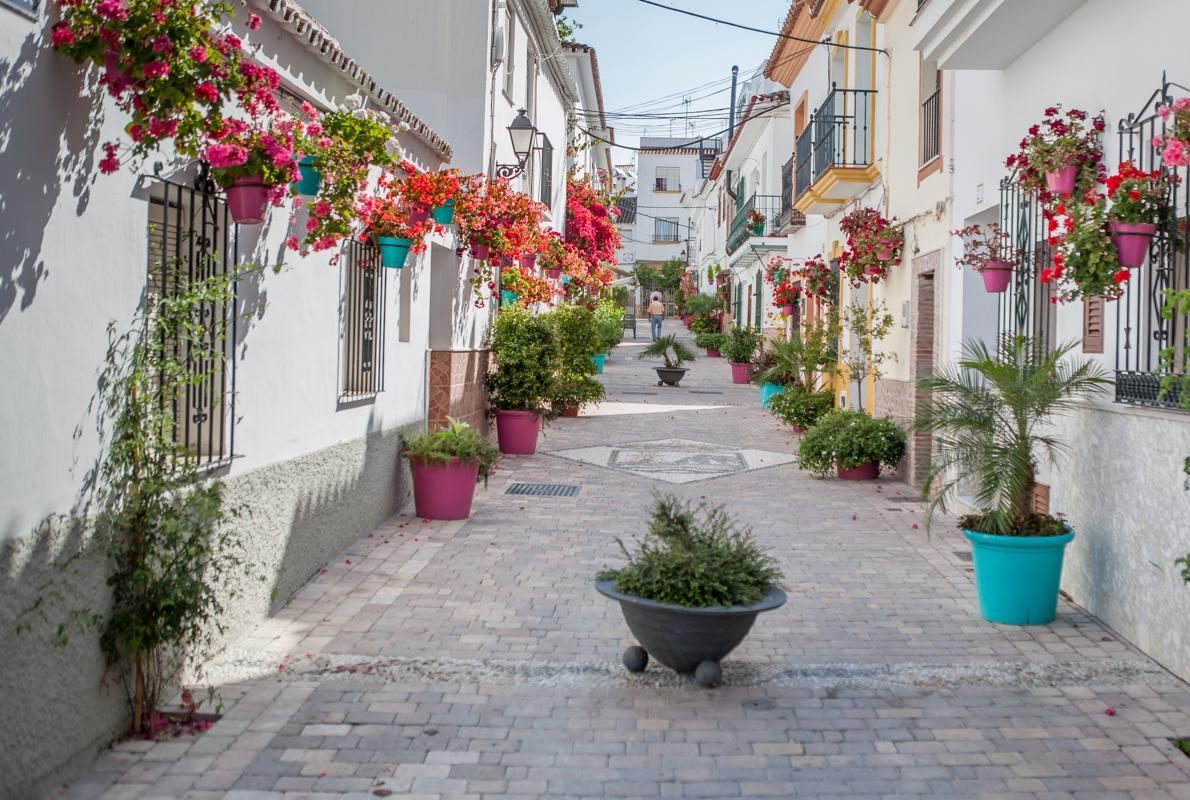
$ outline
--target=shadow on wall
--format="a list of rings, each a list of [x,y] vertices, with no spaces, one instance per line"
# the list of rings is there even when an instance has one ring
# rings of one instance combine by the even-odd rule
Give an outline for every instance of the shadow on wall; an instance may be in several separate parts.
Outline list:
[[[38,30],[27,35],[15,60],[0,60],[0,149],[6,156],[0,159],[0,306],[0,324],[18,303],[22,310],[33,304],[39,284],[50,275],[41,255],[45,230],[62,191],[68,187],[76,201],[76,215],[81,215],[89,205],[91,185],[95,178],[95,155],[98,150],[104,92],[96,80],[67,59],[57,54]]]

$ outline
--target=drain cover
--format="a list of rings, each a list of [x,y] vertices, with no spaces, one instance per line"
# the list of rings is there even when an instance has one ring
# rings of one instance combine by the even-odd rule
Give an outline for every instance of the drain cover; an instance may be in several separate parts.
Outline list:
[[[542,497],[572,497],[578,494],[581,487],[577,485],[524,483],[514,483],[506,490],[506,494],[511,495]]]
[[[972,562],[973,560],[972,552],[964,550],[965,551],[954,551],[954,553],[960,560],[968,562]]]
[[[626,391],[628,390],[622,392],[622,394],[629,395],[655,396],[659,393],[655,392],[639,391]]]
[[[691,389],[688,391],[692,394],[719,395],[723,395],[723,391],[711,390],[705,390]]]

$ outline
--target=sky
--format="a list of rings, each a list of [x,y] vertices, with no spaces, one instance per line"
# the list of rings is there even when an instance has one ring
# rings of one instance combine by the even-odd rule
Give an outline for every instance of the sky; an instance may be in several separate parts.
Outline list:
[[[616,129],[616,142],[637,146],[640,135],[679,136],[715,133],[727,127],[725,108],[729,105],[731,66],[739,65],[741,82],[767,60],[777,37],[732,28],[658,8],[635,0],[580,0],[578,7],[570,10],[566,17],[584,26],[575,32],[576,41],[596,48],[605,106],[607,112],[647,113],[678,117],[673,120],[609,116],[608,124]],[[789,6],[789,0],[659,0],[664,4],[772,31],[779,30]],[[688,97],[691,117],[703,110],[693,129],[686,127],[684,97]],[[631,163],[634,159],[630,150],[616,150],[616,163]],[[647,124],[652,130],[646,133],[641,126]]]

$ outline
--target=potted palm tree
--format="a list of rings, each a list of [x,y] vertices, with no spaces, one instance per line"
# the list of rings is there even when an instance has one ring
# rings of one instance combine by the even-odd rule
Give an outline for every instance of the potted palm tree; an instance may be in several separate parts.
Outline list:
[[[522,306],[510,306],[497,315],[490,334],[490,351],[496,367],[487,377],[489,404],[496,418],[498,441],[501,453],[529,455],[534,454],[542,416],[557,394],[555,385],[560,355],[558,340],[553,327],[547,318],[533,314]]]
[[[622,568],[605,570],[596,577],[596,590],[619,603],[629,628],[641,645],[628,648],[623,655],[624,666],[634,673],[645,670],[650,656],[679,673],[694,673],[699,684],[709,688],[721,682],[722,673],[719,664],[746,636],[760,613],[781,607],[787,596],[777,584],[783,576],[775,561],[756,544],[749,529],[742,530],[722,506],[710,508],[703,503],[696,509],[671,495],[656,498],[647,535],[634,555],[620,541],[620,547],[629,563]]]
[[[663,359],[664,367],[654,367],[659,379],[658,385],[678,386],[687,371],[683,364],[694,360],[697,356],[683,342],[677,339],[676,334],[667,334],[652,342],[650,346],[640,353],[639,358],[659,358]]]
[[[411,462],[416,514],[423,519],[450,520],[469,518],[476,484],[480,479],[486,481],[499,456],[497,449],[473,427],[447,416],[448,425],[441,429],[404,441],[403,455]]]
[[[914,426],[915,432],[930,431],[935,439],[934,458],[923,483],[923,497],[933,497],[928,510],[944,509],[960,485],[973,487],[976,512],[959,519],[964,535],[972,544],[976,583],[982,616],[991,622],[1026,625],[1045,624],[1055,617],[1064,550],[1075,534],[1063,519],[1034,511],[1038,453],[1045,453],[1054,464],[1064,447],[1051,433],[1050,422],[1079,400],[1101,392],[1109,382],[1101,367],[1091,361],[1072,362],[1066,358],[1075,347],[1072,342],[1047,353],[1041,343],[1020,335],[1003,337],[995,355],[979,340],[966,343],[960,363],[918,383],[930,397]]]

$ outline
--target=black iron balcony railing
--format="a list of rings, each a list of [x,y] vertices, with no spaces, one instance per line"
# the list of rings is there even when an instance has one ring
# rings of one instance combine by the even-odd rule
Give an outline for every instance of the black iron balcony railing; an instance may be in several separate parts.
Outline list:
[[[780,227],[781,197],[774,195],[754,195],[742,204],[734,216],[730,225],[727,246],[728,253],[733,252],[754,236],[775,236]]]
[[[812,118],[811,127],[814,131],[814,166],[815,176],[820,175],[832,167],[868,166],[872,161],[873,100],[875,90],[841,89],[832,86],[832,90]]]
[[[921,164],[925,165],[941,154],[941,119],[940,88],[922,103],[921,123],[922,127],[921,142]]]
[[[802,196],[809,188],[812,183],[813,170],[812,165],[813,144],[812,137],[813,128],[808,125],[798,137],[796,142],[795,157],[796,164],[795,171],[795,199]]]

